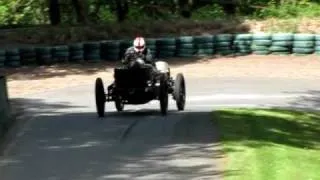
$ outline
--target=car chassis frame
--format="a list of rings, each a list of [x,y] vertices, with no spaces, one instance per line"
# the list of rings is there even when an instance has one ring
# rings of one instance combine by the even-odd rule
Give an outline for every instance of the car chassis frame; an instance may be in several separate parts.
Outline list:
[[[160,102],[161,115],[166,115],[168,110],[169,95],[172,95],[173,100],[175,100],[178,111],[182,111],[185,109],[186,93],[185,79],[182,73],[178,73],[175,79],[171,78],[170,69],[165,61],[157,61],[154,67],[147,65],[136,68],[129,68],[125,66],[114,67],[114,82],[107,86],[107,93],[105,90],[103,81],[101,77],[96,78],[95,85],[95,97],[97,113],[99,117],[105,117],[105,102],[114,102],[118,112],[123,111],[126,104],[135,105],[140,105],[145,104],[151,101],[156,100]]]

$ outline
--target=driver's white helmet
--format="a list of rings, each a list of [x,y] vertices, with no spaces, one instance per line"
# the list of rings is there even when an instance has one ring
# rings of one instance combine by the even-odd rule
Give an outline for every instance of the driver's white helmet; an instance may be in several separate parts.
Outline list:
[[[134,48],[135,51],[140,53],[144,51],[145,47],[145,41],[143,37],[136,37],[134,40],[133,44]]]

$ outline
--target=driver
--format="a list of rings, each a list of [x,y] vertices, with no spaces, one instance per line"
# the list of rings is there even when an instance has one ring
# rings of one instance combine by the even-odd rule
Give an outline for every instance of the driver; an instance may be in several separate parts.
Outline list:
[[[126,63],[132,58],[136,58],[139,57],[143,59],[146,63],[153,65],[154,65],[152,54],[150,49],[146,48],[145,39],[142,37],[137,37],[134,39],[133,46],[129,47],[125,52],[123,61],[121,62]]]
[[[124,56],[124,58],[122,61],[122,63],[126,64],[127,63],[132,59],[130,58],[135,58],[139,57],[143,59],[144,60],[146,64],[150,64],[152,67],[153,71],[155,71],[155,65],[150,49],[146,48],[145,39],[142,37],[137,37],[134,39],[133,46],[130,47],[126,49]],[[114,84],[114,81],[112,84],[108,86],[108,90],[110,90]]]

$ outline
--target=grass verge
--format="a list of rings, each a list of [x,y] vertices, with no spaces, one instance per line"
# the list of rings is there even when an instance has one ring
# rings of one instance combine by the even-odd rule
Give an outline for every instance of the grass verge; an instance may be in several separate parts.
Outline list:
[[[233,179],[258,179],[260,180],[265,179],[282,180],[289,179],[293,180],[304,179],[313,180],[320,177],[320,113],[305,112],[299,111],[276,109],[242,108],[234,108],[230,109],[222,109],[213,112],[212,116],[214,122],[220,130],[220,136],[224,151],[227,156],[227,160],[226,169],[237,172],[232,176],[224,177],[228,180]]]

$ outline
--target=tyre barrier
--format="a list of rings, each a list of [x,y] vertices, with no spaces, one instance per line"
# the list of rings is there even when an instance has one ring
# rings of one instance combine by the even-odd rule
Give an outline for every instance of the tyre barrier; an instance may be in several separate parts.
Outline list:
[[[215,50],[216,54],[223,55],[229,55],[234,53],[232,46],[233,46],[233,38],[234,38],[233,34],[219,34],[215,36]]]
[[[209,56],[214,54],[215,53],[214,48],[214,40],[215,36],[213,35],[204,35],[202,36],[195,36],[193,39],[195,51],[195,55],[198,56]]]
[[[240,55],[240,56],[244,55],[248,55],[252,53],[251,46],[252,42],[252,38],[253,38],[252,34],[239,34],[234,36],[233,46],[232,47],[234,51],[235,55]]]
[[[146,41],[146,45],[150,50],[153,57],[156,57],[157,53],[156,54],[157,50],[157,40],[153,38],[147,38]],[[132,44],[131,45],[132,47]]]
[[[293,54],[298,55],[313,54],[315,50],[315,35],[311,34],[295,34],[294,37],[293,47],[292,50]]]
[[[20,48],[19,50],[21,61],[21,65],[37,65],[37,59],[36,52],[34,47],[26,47],[24,48]]]
[[[121,43],[123,43],[119,40],[111,40],[109,41],[105,41],[101,43],[101,58],[104,60],[116,61],[120,59],[121,47]]]
[[[269,50],[271,54],[280,55],[287,55],[291,53],[292,48],[294,40],[293,38],[293,34],[291,33],[275,33],[277,34],[272,34],[271,38],[272,42],[270,47]]]
[[[0,48],[0,68],[4,68],[5,66],[5,65],[6,55],[5,57],[6,51],[5,50],[1,50]]]
[[[315,35],[315,53],[318,55],[320,55],[320,35]]]
[[[84,57],[85,61],[90,62],[99,62],[101,60],[100,49],[100,42],[85,42],[84,45]]]
[[[6,55],[5,66],[12,67],[19,67],[21,65],[20,61],[21,62],[20,58],[19,49],[17,48],[12,48],[14,49],[10,49],[6,50]]]
[[[56,46],[52,47],[52,57],[53,63],[63,63],[68,62],[69,58],[69,47],[66,45],[59,45],[61,46]]]
[[[36,49],[35,47],[36,55],[37,63],[40,65],[49,65],[53,64],[52,57],[52,53],[51,55],[52,49],[51,47],[37,47]]]
[[[5,76],[1,76],[0,74],[0,136],[3,136],[8,126],[9,124],[10,126],[10,116],[9,101],[8,96],[7,85]]]
[[[69,44],[68,46],[69,50],[69,61],[72,62],[83,62],[84,60],[84,44],[82,43],[77,43],[73,44]]]
[[[156,48],[157,46],[157,56],[155,57],[162,58],[170,58],[175,57],[176,53],[176,38],[172,37],[170,38],[161,38],[157,39]]]
[[[258,34],[253,34],[252,39],[251,49],[253,54],[260,55],[267,55],[271,53],[269,48],[271,47],[272,43],[272,38],[271,40],[272,35],[268,33],[256,33]]]
[[[178,37],[176,40],[176,56],[179,57],[190,57],[194,56],[195,52],[194,44],[193,42],[194,38],[191,36],[181,36],[183,37]]]
[[[174,57],[210,56],[215,54],[226,55],[234,54],[238,56],[251,54],[266,55],[270,54],[281,55],[287,55],[291,54],[298,55],[304,55],[315,54],[320,55],[320,34],[295,33],[254,33],[245,33],[243,34],[222,34],[212,35],[190,36],[159,38],[146,38],[146,43],[151,52],[154,57],[164,59]],[[0,68],[7,67],[15,67],[33,65],[48,65],[56,63],[71,62],[81,62],[85,61],[92,62],[98,62],[102,60],[109,61],[117,61],[121,59],[126,49],[132,45],[133,41],[131,40],[110,40],[94,42],[82,42],[65,45],[46,46],[38,47],[28,47],[8,49],[0,49]]]

